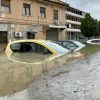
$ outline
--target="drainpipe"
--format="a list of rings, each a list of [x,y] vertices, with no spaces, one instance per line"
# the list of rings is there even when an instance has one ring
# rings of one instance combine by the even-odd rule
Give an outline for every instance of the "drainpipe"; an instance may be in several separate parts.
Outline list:
[[[39,33],[40,21],[40,16],[38,16],[38,33]]]

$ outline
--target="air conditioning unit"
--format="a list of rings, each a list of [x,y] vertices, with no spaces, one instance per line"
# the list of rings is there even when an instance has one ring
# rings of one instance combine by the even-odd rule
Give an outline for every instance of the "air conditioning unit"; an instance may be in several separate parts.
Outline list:
[[[54,20],[54,25],[59,25],[60,23],[57,19],[55,22]]]
[[[15,32],[15,37],[19,38],[24,36],[23,35],[21,32],[20,32]]]

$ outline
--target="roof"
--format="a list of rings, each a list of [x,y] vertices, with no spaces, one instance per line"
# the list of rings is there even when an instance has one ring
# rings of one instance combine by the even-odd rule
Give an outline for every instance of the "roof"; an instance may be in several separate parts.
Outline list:
[[[73,7],[69,5],[68,7],[74,9],[78,11],[80,11],[84,13],[87,13],[77,8]]]
[[[53,2],[63,5],[67,6],[70,5],[60,0],[51,0],[49,1]]]
[[[43,1],[52,3],[64,6],[69,6],[69,4],[60,0],[37,0],[42,2]]]

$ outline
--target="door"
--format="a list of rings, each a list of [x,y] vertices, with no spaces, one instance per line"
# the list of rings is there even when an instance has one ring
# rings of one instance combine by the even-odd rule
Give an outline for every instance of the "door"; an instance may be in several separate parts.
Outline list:
[[[35,39],[35,34],[31,32],[27,32],[27,39]]]
[[[46,31],[46,39],[49,40],[54,40],[54,41],[58,40],[58,29],[50,29]]]
[[[0,43],[7,43],[8,42],[7,39],[7,31],[0,31]]]

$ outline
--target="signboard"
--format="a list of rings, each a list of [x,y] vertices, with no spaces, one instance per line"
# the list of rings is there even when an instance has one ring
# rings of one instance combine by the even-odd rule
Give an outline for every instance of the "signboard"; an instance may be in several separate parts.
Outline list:
[[[37,29],[38,31],[37,26],[38,25],[31,25],[30,28],[30,32],[36,32],[37,34]]]
[[[0,31],[8,31],[9,25],[10,24],[0,24]]]

